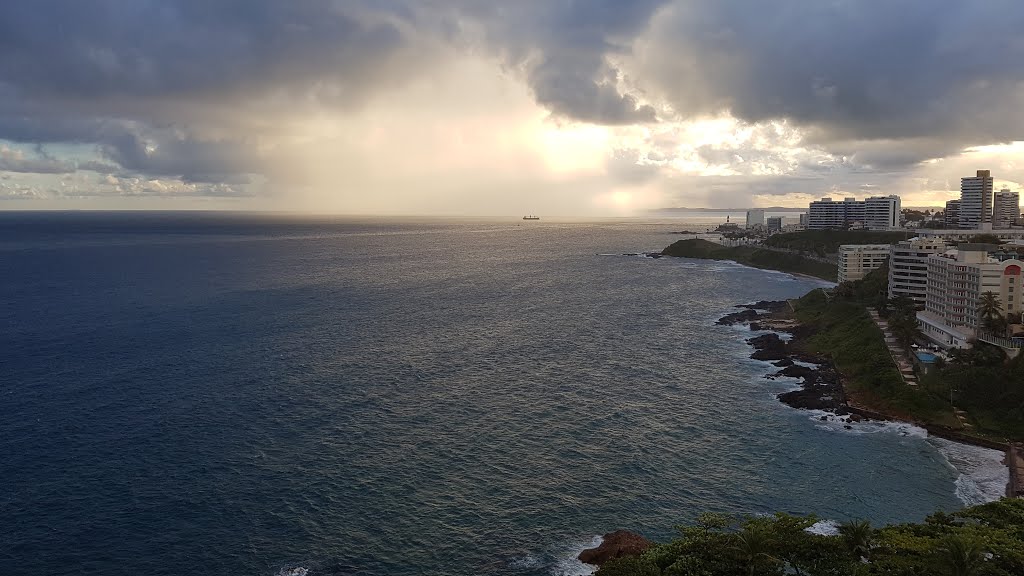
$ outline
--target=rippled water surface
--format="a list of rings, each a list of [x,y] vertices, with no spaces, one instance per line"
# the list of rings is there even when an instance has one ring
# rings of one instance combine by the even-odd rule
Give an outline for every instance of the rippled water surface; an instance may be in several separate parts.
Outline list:
[[[667,246],[678,223],[630,221],[558,223],[505,221],[327,220],[198,214],[3,214],[0,218],[0,566],[2,574],[273,575],[286,568],[305,567],[313,574],[569,574],[582,569],[569,558],[598,534],[624,527],[660,539],[702,511],[815,513],[830,520],[863,517],[879,522],[919,519],[936,508],[957,509],[958,474],[937,448],[904,426],[844,430],[778,404],[772,396],[792,383],[764,381],[767,364],[747,359],[746,330],[712,325],[736,303],[801,295],[818,282],[722,263],[620,256]]]

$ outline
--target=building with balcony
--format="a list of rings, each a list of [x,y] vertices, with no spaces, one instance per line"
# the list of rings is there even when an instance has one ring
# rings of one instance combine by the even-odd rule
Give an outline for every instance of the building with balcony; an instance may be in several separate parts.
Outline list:
[[[900,197],[895,195],[886,196],[870,197],[864,200],[864,227],[871,230],[885,230],[900,227],[901,203]]]
[[[1020,223],[1020,200],[1019,193],[1010,191],[1009,189],[1004,189],[994,194],[992,221],[992,225],[994,229],[1007,229]]]
[[[1022,310],[1022,270],[1024,263],[1016,259],[999,260],[989,255],[998,247],[981,244],[965,244],[956,250],[930,255],[928,259],[927,284],[925,309],[917,315],[922,332],[930,339],[944,347],[968,347],[971,339],[975,337],[980,325],[980,302],[982,294],[990,292],[996,295],[1004,314],[1020,314]]]
[[[839,247],[838,260],[838,279],[840,283],[860,280],[871,271],[880,268],[888,260],[890,253],[890,245],[880,244],[882,245],[843,245]]]
[[[916,307],[923,310],[926,301],[927,289],[928,258],[934,254],[944,253],[947,249],[947,244],[940,239],[918,237],[890,246],[888,286],[888,295],[890,299],[901,297],[907,297],[914,301]]]
[[[828,197],[810,203],[807,215],[807,229],[845,229],[861,227],[876,230],[883,230],[899,227],[901,202],[899,196],[878,196],[859,201],[851,197],[837,202]]]
[[[978,170],[975,177],[965,177],[961,179],[961,200],[959,214],[959,228],[968,229],[981,229],[992,222],[993,179],[989,170]]]

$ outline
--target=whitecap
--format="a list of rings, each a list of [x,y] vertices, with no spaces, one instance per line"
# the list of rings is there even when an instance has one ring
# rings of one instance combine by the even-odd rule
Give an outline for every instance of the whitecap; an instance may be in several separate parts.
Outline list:
[[[598,547],[603,541],[603,536],[595,536],[588,540],[580,540],[572,542],[558,554],[558,558],[550,573],[555,576],[590,576],[596,572],[597,567],[581,562],[577,557],[583,550]]]
[[[1005,455],[1002,451],[954,442],[943,438],[931,437],[927,441],[937,448],[951,468],[960,473],[955,482],[955,494],[967,507],[997,500],[1005,495],[1010,472],[1004,461]]]
[[[828,431],[858,435],[865,434],[890,433],[905,437],[924,439],[928,437],[927,430],[911,423],[896,421],[880,421],[874,420],[858,422],[849,421],[830,412],[819,410],[808,410],[811,420],[817,422],[816,428]],[[821,420],[822,415],[827,419]]]
[[[309,572],[309,569],[302,567],[292,567],[290,568],[283,568],[274,576],[307,576]]]

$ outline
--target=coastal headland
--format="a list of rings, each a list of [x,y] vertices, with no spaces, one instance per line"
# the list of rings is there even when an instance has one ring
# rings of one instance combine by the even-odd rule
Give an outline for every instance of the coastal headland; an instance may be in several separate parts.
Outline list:
[[[662,251],[660,255],[667,256],[719,260],[727,260],[754,267],[805,275],[833,282],[837,280],[837,270],[835,265],[795,253],[787,252],[761,247],[744,246],[728,247],[701,239],[688,239],[675,242]]]
[[[746,341],[752,348],[751,358],[768,362],[775,368],[764,376],[769,379],[796,378],[799,388],[776,395],[779,400],[792,408],[819,411],[821,419],[840,423],[848,429],[869,420],[910,422],[932,435],[965,444],[1003,451],[1010,478],[1005,498],[948,514],[939,511],[920,522],[874,528],[867,522],[830,523],[811,516],[788,515],[732,517],[719,514],[702,514],[692,526],[678,526],[679,536],[669,542],[649,545],[638,535],[620,532],[605,535],[608,543],[579,555],[582,561],[599,565],[598,576],[625,576],[698,573],[713,576],[729,574],[943,574],[947,573],[1024,574],[1024,505],[1020,481],[1024,475],[1024,451],[1013,442],[965,429],[950,407],[906,385],[889,354],[882,333],[869,315],[862,297],[877,291],[878,275],[850,289],[844,298],[818,288],[798,299],[737,304],[736,311],[719,318],[718,325],[748,326],[752,334]],[[709,247],[694,241],[683,241],[659,255],[744,261],[713,247],[702,257],[693,254]],[[953,558],[956,550],[969,550],[970,559]],[[949,566],[971,564],[971,571],[954,571]],[[757,266],[797,273],[807,273],[778,266]],[[643,547],[631,547],[631,542],[645,542]]]
[[[836,419],[848,427],[863,420],[882,420],[906,422],[924,429],[931,435],[957,442],[1004,452],[1010,473],[1007,495],[1019,495],[1024,489],[1024,462],[1019,461],[1024,451],[1014,445],[1016,438],[978,430],[962,421],[957,407],[921,390],[907,386],[892,360],[881,332],[871,319],[865,302],[884,290],[882,273],[878,273],[853,284],[838,297],[823,289],[815,289],[800,298],[781,302],[766,301],[737,305],[738,311],[726,315],[717,322],[723,325],[748,325],[755,334],[746,341],[754,350],[750,358],[771,362],[778,370],[765,374],[768,379],[790,377],[798,380],[800,388],[777,395],[780,401],[794,408],[823,411],[831,415],[821,419]],[[728,248],[701,240],[687,240],[673,243],[661,255],[710,259],[736,255],[739,248]],[[760,267],[804,274],[814,269],[817,262],[797,255],[783,254],[769,262],[762,257]]]

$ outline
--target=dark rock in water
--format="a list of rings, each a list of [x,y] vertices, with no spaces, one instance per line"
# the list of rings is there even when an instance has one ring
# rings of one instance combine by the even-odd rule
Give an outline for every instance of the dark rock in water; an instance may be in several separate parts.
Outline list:
[[[828,419],[827,415],[824,415],[819,418],[820,421],[827,421]]]
[[[748,309],[740,312],[731,313],[719,319],[715,324],[722,325],[732,325],[740,323],[756,321],[761,315],[756,310]]]
[[[794,361],[789,358],[784,358],[776,362],[773,362],[773,365],[777,367],[786,367],[794,365]]]
[[[855,413],[850,415],[848,420],[851,422],[859,422],[863,421],[863,417],[858,414]]]
[[[775,333],[771,333],[746,340],[752,346],[757,350],[750,357],[758,360],[781,361],[789,356],[786,349],[786,343]]]
[[[844,425],[844,428],[847,430],[852,430],[852,426],[850,425]]]
[[[602,543],[596,548],[584,550],[578,555],[578,559],[583,563],[600,566],[610,560],[621,557],[639,555],[654,544],[640,535],[624,530],[619,530],[605,535],[604,534]]]
[[[778,376],[783,376],[795,378],[803,378],[805,384],[814,384],[818,379],[818,370],[794,364],[792,364],[775,374]]]
[[[752,304],[744,304],[738,305],[735,307],[759,310],[763,310],[769,312],[780,312],[788,307],[787,301],[760,301]]]

